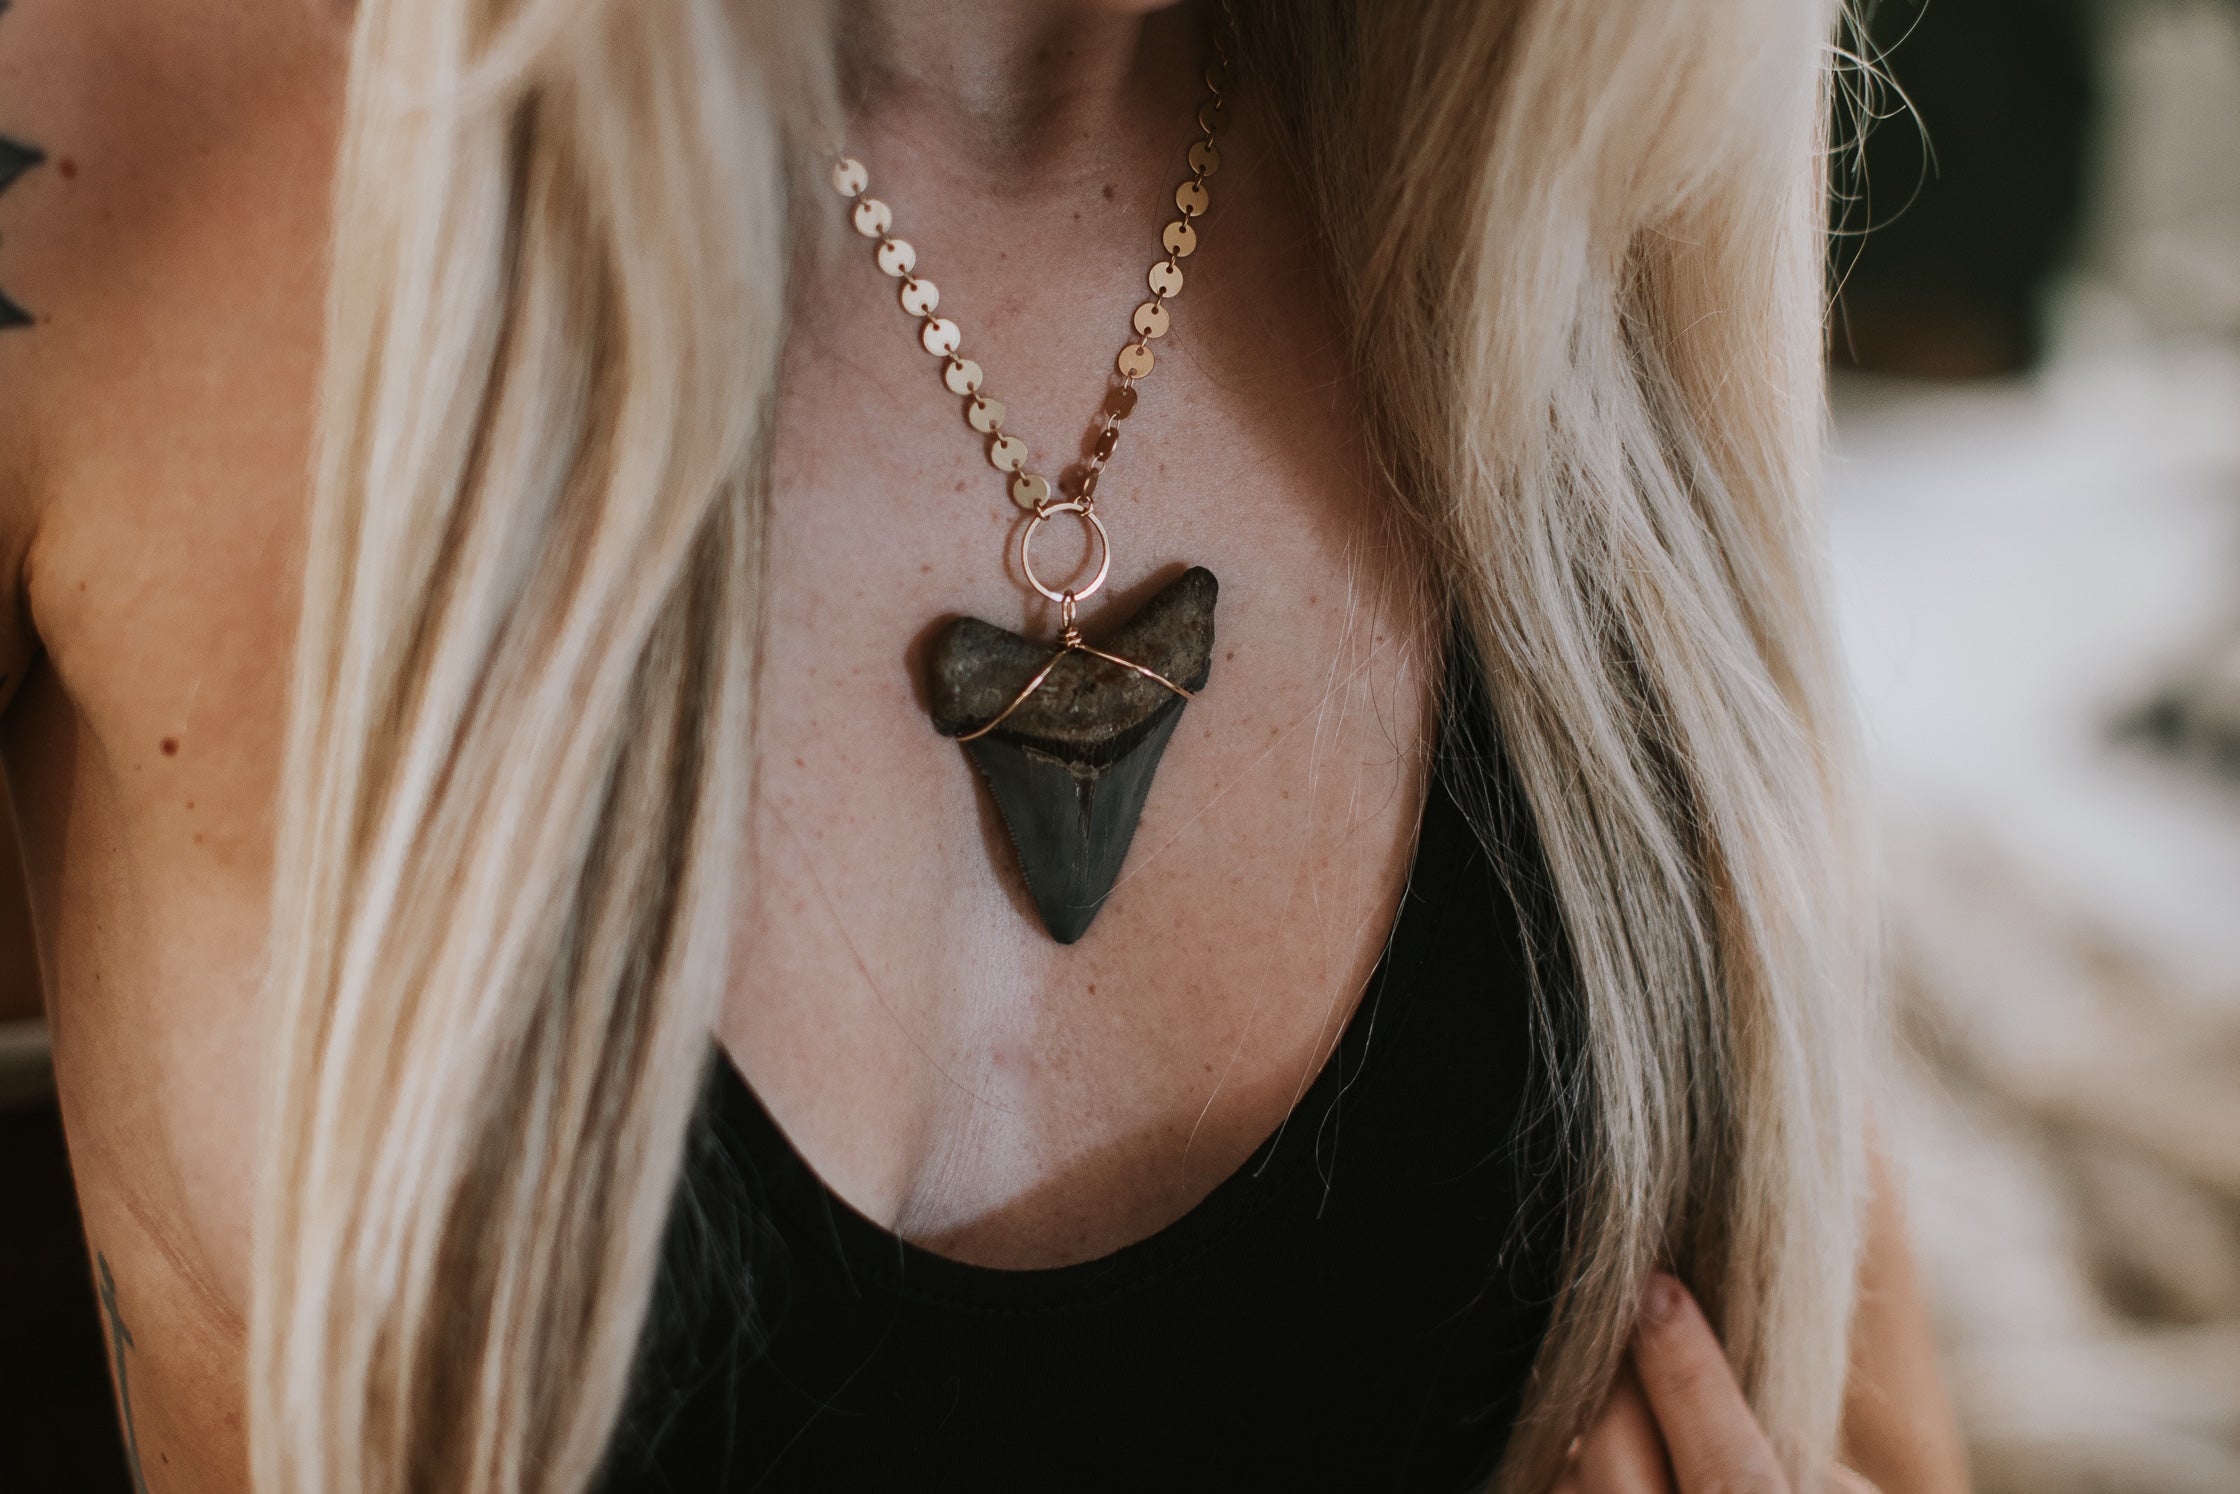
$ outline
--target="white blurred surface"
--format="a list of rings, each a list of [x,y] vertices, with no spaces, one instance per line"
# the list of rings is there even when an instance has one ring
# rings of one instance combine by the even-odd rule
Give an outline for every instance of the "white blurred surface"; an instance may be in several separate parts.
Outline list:
[[[1828,484],[1836,591],[1882,813],[1901,1064],[1885,1128],[1906,1179],[1917,1244],[1937,1306],[1955,1393],[1984,1494],[2229,1494],[2240,1489],[2240,783],[2117,731],[2196,657],[2240,628],[2240,352],[2226,345],[2131,344],[2080,350],[2031,378],[1948,387],[1840,380]]]
[[[2151,946],[2207,986],[2240,971],[2240,790],[2164,763],[2142,743],[2118,741],[2115,728],[2222,632],[2240,624],[2240,350],[2211,344],[2101,351],[2020,380],[1938,387],[1847,377],[1835,387],[1836,440],[1827,478],[1839,611],[1867,725],[1871,761],[1885,794],[1905,816],[1942,821],[2016,860],[2055,897],[2073,899]]]

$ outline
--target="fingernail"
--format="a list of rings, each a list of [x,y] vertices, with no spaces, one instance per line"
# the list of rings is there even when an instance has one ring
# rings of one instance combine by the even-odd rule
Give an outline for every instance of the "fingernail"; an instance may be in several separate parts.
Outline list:
[[[1659,1271],[1653,1274],[1643,1298],[1642,1311],[1644,1319],[1651,1324],[1660,1324],[1669,1320],[1679,1307],[1682,1290],[1677,1280]]]

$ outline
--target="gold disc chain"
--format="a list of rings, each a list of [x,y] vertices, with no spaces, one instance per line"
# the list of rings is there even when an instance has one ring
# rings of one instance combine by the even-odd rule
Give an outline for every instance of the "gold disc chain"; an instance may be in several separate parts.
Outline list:
[[[1216,29],[1213,62],[1203,76],[1208,95],[1196,113],[1200,137],[1188,147],[1189,176],[1174,191],[1177,216],[1161,233],[1162,256],[1146,273],[1150,296],[1131,313],[1132,338],[1121,348],[1114,365],[1118,378],[1103,402],[1086,460],[1065,472],[1057,486],[1031,466],[1028,443],[1005,429],[1006,407],[985,390],[982,365],[963,353],[961,328],[939,312],[941,294],[934,282],[917,273],[917,253],[909,241],[892,235],[893,217],[888,203],[869,195],[869,173],[860,159],[842,154],[832,164],[833,189],[852,202],[851,219],[856,232],[875,241],[874,257],[881,271],[900,282],[898,299],[905,312],[919,320],[919,345],[941,361],[941,378],[950,392],[962,399],[966,424],[985,439],[988,461],[1007,477],[1011,499],[1040,518],[1055,508],[1091,519],[1099,476],[1117,448],[1122,423],[1137,407],[1137,385],[1156,365],[1151,344],[1170,330],[1170,304],[1184,287],[1182,263],[1197,248],[1197,222],[1211,205],[1208,181],[1221,166],[1215,137],[1223,123],[1230,64],[1223,28]],[[1088,594],[1054,592],[1037,582],[1036,589],[1052,597]]]

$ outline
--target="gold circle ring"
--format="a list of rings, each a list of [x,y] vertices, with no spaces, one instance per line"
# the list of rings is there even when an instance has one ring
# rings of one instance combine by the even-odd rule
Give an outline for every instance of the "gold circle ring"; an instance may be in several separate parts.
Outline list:
[[[1080,501],[1068,501],[1046,506],[1037,510],[1023,531],[1020,542],[1020,561],[1027,580],[1039,594],[1052,601],[1062,603],[1084,599],[1096,593],[1107,579],[1111,559],[1109,538],[1101,521],[1089,505]],[[1038,529],[1051,517],[1060,513],[1074,513],[1095,536],[1098,559],[1096,571],[1086,586],[1076,590],[1061,592],[1044,583],[1036,573],[1032,561],[1031,542]]]

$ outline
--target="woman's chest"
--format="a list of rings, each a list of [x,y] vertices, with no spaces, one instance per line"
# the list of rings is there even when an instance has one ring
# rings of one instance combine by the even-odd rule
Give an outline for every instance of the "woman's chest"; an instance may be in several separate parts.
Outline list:
[[[750,1092],[721,1070],[712,1078],[640,1382],[648,1397],[619,1442],[625,1468],[658,1467],[675,1486],[749,1483],[779,1489],[958,1481],[1030,1487],[1059,1467],[1081,1488],[1226,1487],[1457,1489],[1477,1487],[1502,1446],[1541,1333],[1563,1236],[1547,1166],[1556,1155],[1535,1044],[1520,914],[1457,804],[1474,790],[1451,760],[1433,772],[1405,903],[1384,956],[1334,1053],[1267,1138],[1202,1200],[1123,1247],[1057,1270],[993,1270],[914,1247],[836,1203]]]
[[[839,1193],[877,1221],[966,1258],[1020,1266],[1086,1258],[1160,1227],[1227,1174],[1286,1113],[1342,1030],[1391,926],[1417,821],[1432,694],[1422,593],[1365,475],[1359,427],[1330,388],[1279,419],[1262,386],[1223,378],[1212,360],[1174,358],[1147,382],[1097,496],[1112,555],[1108,586],[1081,606],[1081,629],[1093,644],[1187,566],[1204,565],[1220,579],[1210,671],[1159,757],[1117,879],[1079,943],[1053,941],[1021,876],[1022,841],[965,749],[934,730],[927,672],[941,626],[962,613],[1054,645],[1061,618],[1025,585],[1017,546],[1024,519],[902,317],[884,302],[807,315],[789,361],[767,552],[747,915],[723,1030],[727,1046],[788,1135]],[[1014,427],[1055,431],[1095,407],[1104,376],[1021,344]],[[1052,523],[1033,555],[1044,580],[1096,559],[1069,523]]]

